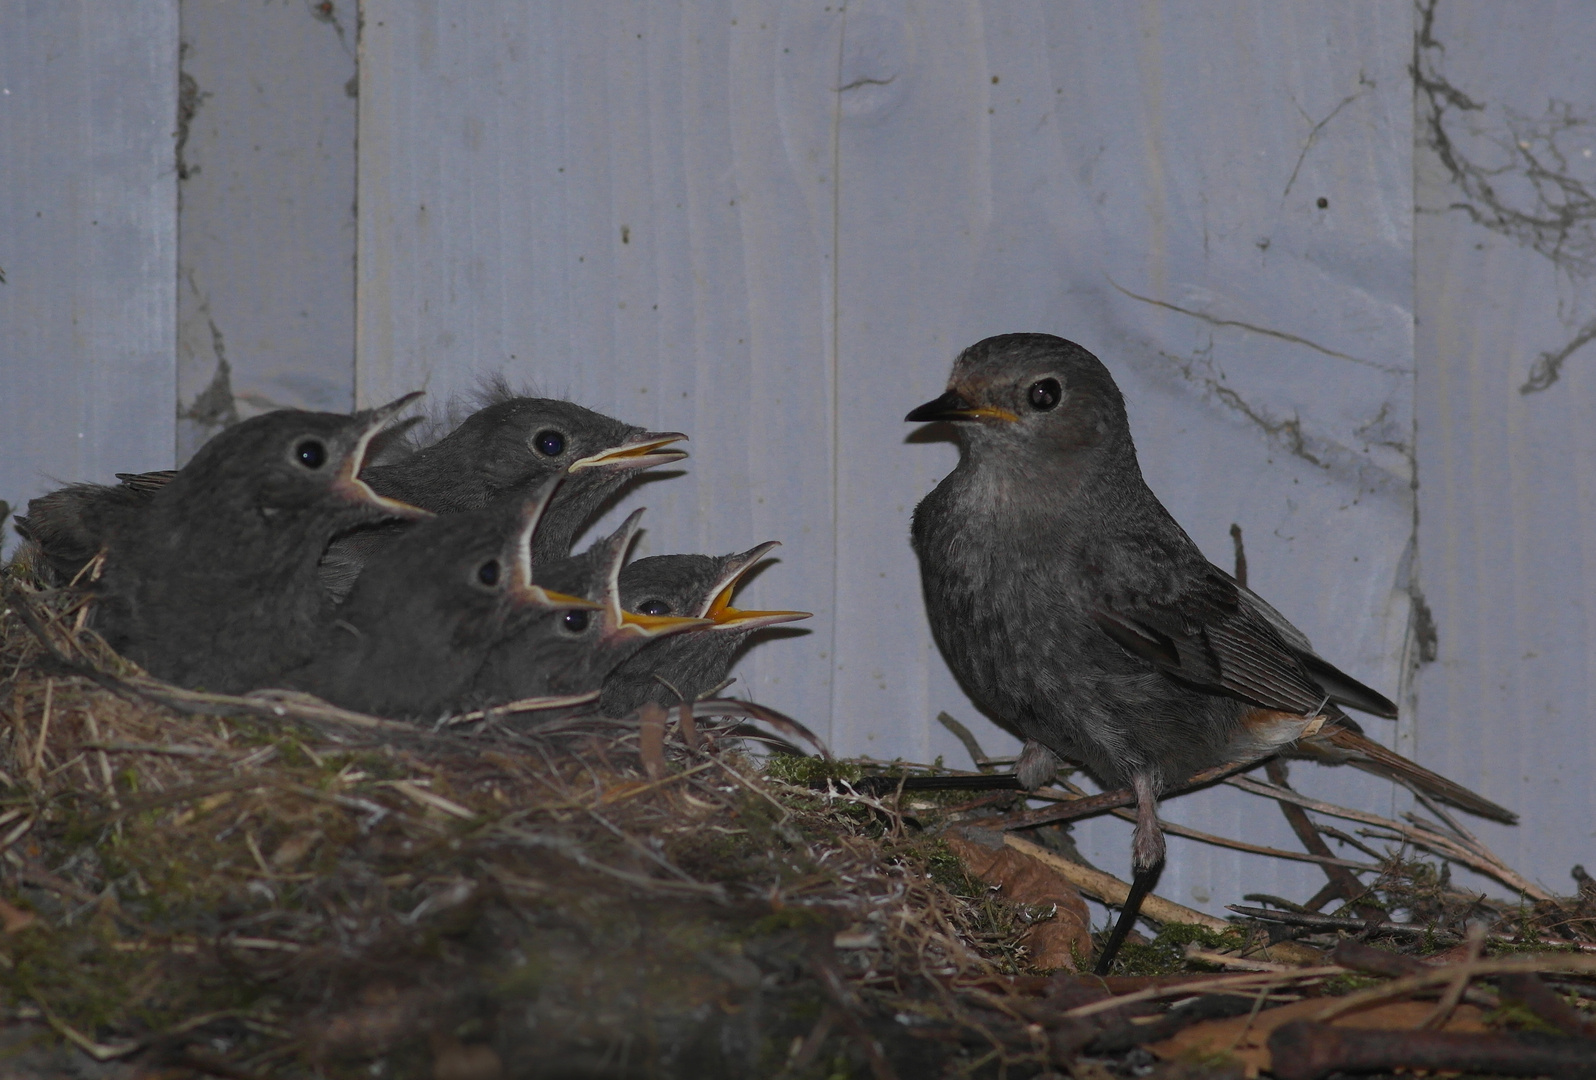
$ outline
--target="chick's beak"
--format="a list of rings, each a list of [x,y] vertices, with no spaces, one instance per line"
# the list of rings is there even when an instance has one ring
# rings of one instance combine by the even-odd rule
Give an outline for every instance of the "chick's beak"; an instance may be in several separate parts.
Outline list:
[[[958,389],[949,389],[943,395],[912,410],[904,419],[908,422],[947,421],[964,422],[991,419],[1014,422],[1020,418],[1008,410],[992,406],[972,404]]]
[[[659,637],[695,628],[713,626],[713,620],[706,618],[646,615],[629,612],[622,610],[617,633]]]
[[[567,473],[589,468],[639,470],[684,459],[688,456],[685,451],[662,448],[687,439],[686,434],[670,432],[643,432],[624,442],[574,462],[568,467]]]
[[[762,611],[736,609],[730,606],[730,600],[740,583],[771,549],[780,545],[775,540],[760,545],[730,562],[711,599],[702,614],[718,630],[746,630],[813,617],[809,612],[772,610]]]
[[[434,516],[430,511],[378,494],[360,476],[372,441],[400,411],[424,395],[420,390],[401,397],[385,405],[369,410],[365,413],[366,425],[350,450],[343,458],[333,482],[333,489],[350,502],[372,506],[391,516],[411,520],[422,520]]]

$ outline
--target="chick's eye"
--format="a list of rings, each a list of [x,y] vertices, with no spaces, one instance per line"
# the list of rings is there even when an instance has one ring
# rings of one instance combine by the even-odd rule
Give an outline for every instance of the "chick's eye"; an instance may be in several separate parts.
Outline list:
[[[572,610],[564,613],[561,618],[561,625],[564,630],[572,634],[580,634],[587,629],[589,622],[589,613],[582,610]]]
[[[539,453],[549,457],[556,457],[564,452],[566,441],[562,433],[556,430],[550,429],[538,432],[533,439],[533,444]]]
[[[1048,411],[1057,406],[1062,396],[1062,390],[1059,382],[1051,377],[1034,383],[1028,390],[1028,401],[1033,408],[1039,411]]]
[[[500,579],[501,568],[498,560],[490,560],[477,567],[476,577],[480,584],[490,587],[496,586]]]
[[[671,614],[671,607],[665,601],[657,599],[650,599],[638,604],[637,614],[652,616],[667,616]]]
[[[313,439],[306,439],[297,444],[294,449],[295,460],[304,467],[311,470],[318,470],[325,464],[328,457],[326,447],[320,441]]]

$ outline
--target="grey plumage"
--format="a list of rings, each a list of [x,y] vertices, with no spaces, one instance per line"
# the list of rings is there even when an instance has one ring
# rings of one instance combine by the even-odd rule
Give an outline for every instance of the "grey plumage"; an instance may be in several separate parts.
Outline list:
[[[597,608],[591,602],[549,593],[533,584],[530,552],[536,528],[559,481],[556,476],[523,504],[501,503],[487,509],[440,516],[417,524],[371,559],[346,600],[324,626],[313,659],[287,677],[284,684],[306,690],[344,707],[388,717],[430,719],[466,706],[471,683],[495,643],[567,611]]]
[[[574,537],[602,505],[631,477],[644,469],[685,458],[685,452],[667,447],[685,438],[681,433],[649,432],[563,400],[513,396],[501,382],[483,400],[483,406],[440,439],[395,462],[368,469],[368,481],[375,491],[441,514],[479,510],[497,501],[525,499],[551,476],[566,476],[538,529],[536,562],[555,561],[569,556]],[[367,559],[404,529],[401,524],[356,529],[334,541],[325,558],[321,574],[331,596],[346,595]]]
[[[730,607],[730,597],[744,576],[776,545],[773,540],[745,552],[716,557],[696,554],[665,555],[642,558],[626,565],[619,574],[620,605],[628,612],[642,617],[691,616],[711,619],[713,624],[697,632],[664,637],[642,648],[612,671],[604,681],[600,707],[607,716],[626,716],[650,701],[665,706],[694,701],[723,684],[735,657],[750,633],[759,628],[809,617],[809,613],[794,611],[743,611]]]
[[[473,700],[483,705],[554,695],[578,694],[599,689],[608,673],[650,641],[667,634],[708,625],[707,619],[670,618],[649,623],[627,615],[620,606],[618,580],[621,565],[638,527],[643,510],[638,509],[610,536],[598,540],[581,554],[562,560],[535,565],[536,584],[565,595],[592,600],[598,607],[592,612],[561,612],[531,620],[520,632],[493,646],[473,681]]]
[[[428,513],[373,493],[358,476],[370,441],[399,410],[419,395],[410,395],[382,408],[349,415],[282,410],[246,420],[215,436],[138,512],[116,522],[104,543],[104,574],[98,582],[97,626],[113,645],[163,679],[224,692],[259,688],[309,658],[328,606],[317,581],[316,564],[329,538],[338,530],[360,522],[392,517],[427,518]]]
[[[1020,770],[1033,783],[1048,771],[1049,753],[1079,761],[1107,785],[1133,787],[1140,796],[1134,858],[1139,877],[1162,861],[1163,841],[1153,808],[1161,789],[1211,765],[1278,750],[1326,725],[1315,741],[1338,746],[1363,736],[1338,705],[1395,717],[1395,705],[1315,655],[1306,638],[1273,609],[1207,561],[1142,480],[1122,398],[1108,370],[1083,347],[1048,334],[1017,334],[987,339],[965,350],[955,362],[947,393],[908,414],[911,421],[951,420],[960,445],[960,463],[915,510],[912,533],[933,634],[955,675],[977,703],[1030,740]],[[1439,794],[1472,796],[1472,807],[1508,812],[1390,752],[1365,754],[1364,767],[1402,761],[1408,769],[1384,772]]]

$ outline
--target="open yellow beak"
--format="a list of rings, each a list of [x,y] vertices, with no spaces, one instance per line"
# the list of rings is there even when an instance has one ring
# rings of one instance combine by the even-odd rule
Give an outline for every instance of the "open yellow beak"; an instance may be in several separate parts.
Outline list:
[[[546,589],[534,583],[532,564],[532,544],[538,525],[562,478],[556,475],[544,482],[533,496],[522,506],[518,528],[511,541],[507,560],[511,567],[511,590],[513,595],[523,603],[543,608],[602,610],[602,604]]]
[[[399,412],[424,395],[423,391],[415,391],[367,412],[368,424],[342,462],[331,486],[351,502],[374,506],[395,517],[413,520],[423,520],[434,516],[432,512],[377,493],[359,476],[373,440]]]
[[[643,469],[684,459],[688,456],[685,451],[662,449],[673,443],[687,440],[687,435],[680,433],[645,432],[619,445],[578,460],[568,467],[567,472],[575,472],[581,469],[592,468]]]
[[[702,613],[703,617],[712,621],[716,630],[746,630],[813,617],[810,612],[770,610],[762,611],[736,609],[730,606],[732,596],[743,579],[763,558],[767,552],[780,544],[770,540],[731,560],[709,603]]]

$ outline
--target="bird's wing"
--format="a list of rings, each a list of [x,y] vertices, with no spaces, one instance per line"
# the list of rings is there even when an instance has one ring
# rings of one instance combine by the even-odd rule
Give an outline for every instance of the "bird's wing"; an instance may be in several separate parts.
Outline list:
[[[166,486],[177,474],[177,470],[158,470],[144,473],[117,473],[116,476],[122,487],[138,493],[152,495]]]
[[[1277,610],[1260,596],[1216,568],[1214,569],[1234,585],[1242,603],[1267,622],[1296,654],[1314,680],[1330,698],[1332,702],[1388,719],[1397,719],[1398,707],[1387,698],[1341,671],[1317,655],[1310,640]]]
[[[1327,696],[1293,647],[1265,619],[1244,603],[1233,581],[1212,567],[1195,574],[1185,587],[1158,602],[1140,598],[1099,603],[1092,613],[1095,623],[1128,652],[1147,660],[1169,677],[1209,692],[1236,697],[1263,708],[1302,715],[1324,711]]]

